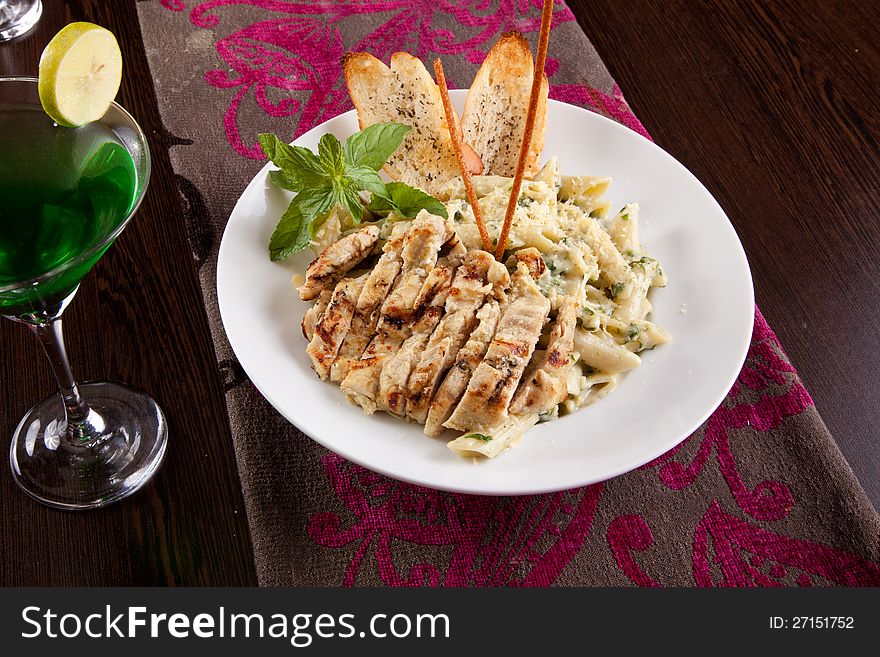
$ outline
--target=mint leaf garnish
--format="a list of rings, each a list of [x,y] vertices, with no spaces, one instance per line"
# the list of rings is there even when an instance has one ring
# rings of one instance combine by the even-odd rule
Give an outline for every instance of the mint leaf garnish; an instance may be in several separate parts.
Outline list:
[[[375,194],[367,208],[378,213],[394,211],[405,218],[414,218],[423,208],[432,214],[448,218],[447,210],[444,204],[435,198],[418,189],[401,182],[392,182],[385,185],[388,194],[384,196]]]
[[[347,166],[345,172],[346,177],[349,179],[361,189],[372,193],[374,196],[387,197],[386,185],[382,180],[376,170],[366,166]]]
[[[304,249],[309,245],[310,237],[307,224],[297,204],[292,202],[279,221],[270,239],[269,250],[271,260],[276,261],[283,260]]]
[[[281,169],[275,170],[269,172],[269,178],[272,183],[278,187],[293,192],[300,192],[301,186],[288,178]]]
[[[342,145],[333,133],[326,133],[320,138],[318,146],[318,158],[326,173],[333,177],[341,176],[344,171],[346,163]]]
[[[308,149],[297,146],[290,146],[273,134],[260,134],[259,141],[264,152],[271,161],[282,170],[286,177],[295,187],[302,188],[315,186],[327,181],[328,175],[317,156]]]
[[[346,180],[336,191],[336,202],[348,210],[357,225],[361,222],[361,217],[364,207],[359,193],[362,188],[350,180]]]
[[[310,238],[315,236],[311,232],[311,226],[315,223],[315,219],[325,214],[333,205],[332,188],[324,187],[305,189],[297,194],[291,202],[286,212],[282,216],[271,237],[269,246],[270,258],[274,261],[283,260],[304,249],[308,246]]]
[[[397,150],[408,133],[412,130],[411,126],[394,123],[378,123],[367,127],[347,139],[345,146],[345,153],[346,161],[352,166],[364,166],[377,170],[381,168],[392,154]]]
[[[403,124],[385,123],[370,126],[348,138],[344,145],[331,133],[324,134],[318,142],[317,154],[303,147],[290,146],[273,134],[260,134],[259,141],[264,153],[278,169],[269,173],[269,180],[278,187],[296,193],[270,238],[269,251],[272,261],[285,259],[307,247],[332,209],[338,206],[348,212],[356,224],[361,222],[364,207],[360,194],[365,191],[372,195],[371,205],[381,203],[383,212],[394,212],[411,219],[422,209],[447,218],[445,206],[435,198],[403,183],[384,184],[377,171],[399,147],[411,127]]]

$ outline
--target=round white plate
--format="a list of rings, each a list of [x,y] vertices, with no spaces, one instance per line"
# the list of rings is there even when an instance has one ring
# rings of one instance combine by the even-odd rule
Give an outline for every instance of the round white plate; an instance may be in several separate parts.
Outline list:
[[[337,385],[320,381],[311,368],[299,324],[309,304],[300,301],[290,282],[292,273],[303,273],[313,254],[305,252],[283,264],[269,261],[267,242],[290,197],[267,182],[268,164],[251,181],[232,212],[220,246],[217,281],[220,311],[229,340],[244,370],[267,400],[287,419],[320,444],[365,467],[405,481],[456,492],[498,495],[557,491],[601,481],[633,469],[668,451],[694,431],[725,398],[744,362],[752,331],[754,302],[751,277],[744,251],[725,213],[701,183],[679,162],[648,140],[617,123],[586,110],[551,100],[548,104],[545,156],[557,155],[563,173],[613,176],[609,195],[615,209],[633,200],[641,204],[642,242],[661,263],[669,282],[666,288],[653,290],[654,320],[672,333],[674,342],[643,354],[643,365],[628,374],[613,394],[574,414],[532,428],[518,445],[494,460],[475,463],[451,453],[443,440],[427,438],[419,427],[379,413],[370,417],[346,401]],[[352,110],[309,131],[294,143],[314,150],[321,135],[330,131],[342,140],[359,128]],[[460,111],[466,92],[453,90],[452,97]]]

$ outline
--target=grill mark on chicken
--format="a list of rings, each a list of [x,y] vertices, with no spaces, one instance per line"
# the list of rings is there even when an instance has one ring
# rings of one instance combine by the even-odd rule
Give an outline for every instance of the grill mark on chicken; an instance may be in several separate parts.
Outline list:
[[[523,380],[510,405],[510,412],[515,415],[523,415],[529,413],[543,413],[551,410],[560,403],[564,401],[567,394],[567,377],[573,362],[570,356],[573,350],[577,316],[579,308],[577,302],[571,297],[566,297],[561,305],[551,332],[546,352],[540,360],[536,358],[526,371]]]
[[[520,262],[512,279],[511,290],[511,300],[499,324],[495,337],[489,347],[483,360],[477,367],[460,402],[444,426],[463,431],[485,431],[501,423],[507,417],[509,404],[527,364],[533,352],[550,309],[550,302],[540,291],[530,275],[527,264]]]
[[[484,251],[474,250],[467,254],[462,265],[456,272],[445,306],[446,313],[426,344],[418,364],[414,369],[409,382],[407,398],[407,415],[419,423],[425,423],[431,401],[443,374],[453,362],[477,322],[476,314],[486,297],[497,289],[503,289],[509,281],[509,276],[505,268],[495,261],[492,255]]]
[[[468,253],[468,249],[461,240],[456,231],[452,229],[451,234],[442,247],[448,250],[447,258],[450,264],[454,267],[459,267],[464,261]]]
[[[403,343],[398,351],[386,360],[380,373],[378,407],[392,414],[405,417],[407,383],[414,367],[418,364],[421,353],[424,349],[432,332],[440,320],[442,309],[448,294],[453,275],[453,269],[446,258],[442,258],[430,273],[416,299],[411,328],[412,333]]]
[[[332,290],[323,290],[320,294],[315,304],[307,310],[301,323],[302,334],[307,340],[311,341],[314,333],[314,329],[326,309],[332,295]]]
[[[404,341],[399,350],[385,360],[379,378],[379,390],[377,402],[377,406],[388,413],[404,417],[406,402],[406,382],[411,372],[414,362],[425,345],[429,336],[425,333],[419,333],[411,336]]]
[[[376,374],[380,369],[386,357],[397,349],[400,344],[396,339],[390,339],[384,335],[377,335],[370,342],[360,359],[351,361],[348,373],[340,384],[341,388],[351,401],[362,407],[365,413],[372,414],[378,409],[375,398],[378,387],[378,378]]]
[[[366,281],[357,301],[355,314],[349,332],[345,337],[336,359],[331,367],[330,380],[338,383],[345,379],[353,362],[360,358],[375,334],[379,315],[378,308],[384,301],[389,291],[396,280],[402,266],[401,255],[406,232],[404,224],[399,224],[394,227],[391,235],[383,247],[383,252],[375,266],[369,273]]]
[[[349,331],[344,340],[336,358],[330,369],[330,380],[335,383],[342,381],[348,373],[352,362],[360,358],[375,332],[378,315],[375,311],[366,313],[356,308]]]
[[[355,310],[356,300],[364,284],[366,275],[356,279],[345,279],[338,284],[333,292],[327,307],[314,329],[312,338],[306,350],[312,361],[315,371],[322,380],[326,380],[329,375],[331,366],[336,357],[341,344],[350,327]]]
[[[371,225],[363,228],[342,238],[325,248],[308,266],[305,276],[305,281],[299,290],[300,298],[304,300],[311,300],[319,296],[322,291],[332,286],[367,256],[371,253],[379,237],[379,227]]]
[[[380,375],[388,357],[399,349],[412,332],[412,318],[422,289],[437,261],[439,251],[453,231],[444,219],[422,211],[410,225],[403,238],[401,253],[401,271],[387,296],[380,306],[376,332],[360,361],[351,363],[348,373],[340,384],[344,392],[368,413],[375,412],[380,406],[377,402]]]
[[[533,279],[538,280],[546,272],[547,266],[541,253],[534,247],[528,247],[517,251],[508,260],[508,264],[514,266],[520,262],[524,263],[528,268],[529,272]]]
[[[494,300],[490,300],[482,306],[475,316],[479,323],[457,355],[454,364],[448,371],[430,403],[425,425],[425,433],[430,436],[439,436],[444,430],[443,424],[449,417],[467,388],[472,373],[484,356],[497,328],[502,312],[500,304]]]

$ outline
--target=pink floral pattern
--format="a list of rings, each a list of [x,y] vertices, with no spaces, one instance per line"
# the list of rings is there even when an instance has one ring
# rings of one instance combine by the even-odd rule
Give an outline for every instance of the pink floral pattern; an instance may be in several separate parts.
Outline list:
[[[796,376],[794,369],[784,357],[778,341],[762,316],[756,311],[754,334],[749,356],[743,369],[725,401],[713,414],[696,435],[700,447],[688,465],[673,459],[684,447],[684,443],[644,467],[656,467],[661,481],[670,489],[681,490],[693,484],[706,465],[714,449],[717,465],[737,503],[743,511],[758,520],[779,520],[788,514],[794,503],[791,491],[782,483],[774,481],[762,481],[750,490],[743,481],[737,469],[729,438],[729,430],[750,427],[757,431],[769,431],[777,428],[786,417],[798,414],[813,403],[811,398]],[[746,401],[737,402],[744,388],[764,394],[755,402]]]
[[[583,537],[589,530],[603,488],[601,484],[577,490],[549,495],[503,499],[448,494],[396,481],[357,466],[332,453],[323,458],[328,479],[354,519],[347,527],[338,513],[326,512],[313,516],[307,533],[319,545],[330,548],[354,547],[354,555],[341,583],[353,586],[366,559],[372,558],[384,583],[397,586],[449,586],[550,585],[579,548]],[[412,566],[410,572],[401,574],[394,561],[394,546],[400,542],[425,546],[450,546],[453,554],[445,563],[420,563]]]
[[[224,124],[228,140],[237,153],[253,159],[263,158],[255,134],[242,135],[238,117],[243,102],[251,96],[265,113],[274,117],[292,117],[297,128],[292,138],[351,107],[342,76],[340,63],[345,50],[370,52],[386,62],[394,51],[406,50],[424,58],[429,53],[464,56],[471,63],[481,62],[495,38],[505,31],[537,32],[541,21],[533,9],[542,3],[526,0],[451,2],[447,0],[345,0],[338,2],[281,2],[277,0],[210,0],[197,4],[190,12],[191,24],[203,28],[214,28],[221,24],[223,13],[239,5],[258,7],[281,17],[256,22],[219,40],[215,46],[228,68],[205,72],[204,81],[217,88],[235,90],[229,102]],[[381,15],[382,25],[356,43],[344,44],[339,24],[352,16]],[[562,2],[554,17],[554,26],[575,19],[567,7]],[[449,17],[464,29],[455,32],[435,25],[444,24],[443,17]],[[163,0],[163,5],[171,11],[183,11],[184,5],[178,0]],[[552,59],[547,72],[552,73],[559,63]],[[271,95],[278,95],[280,100],[272,101]]]
[[[597,528],[602,504],[614,482],[554,494],[509,498],[492,498],[447,494],[391,480],[327,452],[323,457],[323,469],[339,505],[311,516],[305,531],[318,549],[344,552],[347,565],[338,582],[349,587],[376,570],[383,583],[393,586],[544,586],[554,584],[593,533],[604,531],[604,544],[619,575],[640,586],[661,586],[663,577],[647,572],[639,561],[661,538],[692,544],[692,580],[697,586],[761,586],[831,584],[880,586],[880,566],[830,545],[789,536],[773,529],[799,505],[786,481],[750,481],[737,464],[737,449],[811,407],[813,403],[764,318],[756,308],[753,340],[746,363],[726,400],[694,435],[632,476],[648,477],[671,494],[681,495],[720,475],[736,508],[727,510],[718,499],[706,499],[687,536],[657,536],[649,517],[639,512],[616,515]],[[219,66],[203,73],[204,83],[226,94],[225,132],[231,148],[243,157],[261,159],[255,124],[240,120],[244,106],[270,117],[284,117],[295,127],[291,138],[351,107],[341,74],[340,60],[347,50],[367,51],[386,61],[392,52],[404,49],[424,58],[438,54],[479,65],[493,41],[504,31],[537,32],[541,0],[359,0],[283,2],[279,0],[160,0],[167,11],[186,14],[194,28],[215,30]],[[561,62],[551,57],[548,66],[552,98],[590,108],[651,139],[615,85],[609,94],[588,86],[555,80]],[[344,25],[355,17],[368,18],[369,30],[346,42]],[[239,30],[232,16],[245,6],[262,17]],[[575,18],[561,0],[554,16],[554,28]]]

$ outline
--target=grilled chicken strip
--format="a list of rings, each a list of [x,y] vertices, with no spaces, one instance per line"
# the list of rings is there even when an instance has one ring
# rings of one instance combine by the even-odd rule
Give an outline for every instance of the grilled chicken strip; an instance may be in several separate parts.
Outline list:
[[[508,265],[515,264],[522,262],[526,264],[533,279],[538,280],[546,271],[546,264],[540,251],[533,247],[528,247],[517,251],[508,261]]]
[[[439,436],[444,430],[443,424],[449,417],[467,388],[472,373],[483,358],[490,343],[495,334],[502,312],[500,304],[494,300],[490,300],[481,307],[476,316],[479,323],[457,355],[454,363],[449,370],[431,401],[425,424],[425,433],[430,436]]]
[[[379,228],[373,225],[369,225],[336,241],[321,252],[316,259],[311,262],[306,270],[305,281],[299,289],[300,299],[305,300],[311,300],[317,298],[322,291],[331,287],[349,271],[364,259],[371,252],[379,237]]]
[[[331,366],[345,337],[349,330],[355,310],[357,299],[366,280],[366,274],[356,279],[344,279],[338,284],[333,292],[328,305],[314,329],[313,336],[306,350],[312,361],[315,371],[322,380],[326,380],[329,375]]]
[[[510,402],[533,352],[550,309],[550,302],[541,292],[530,275],[528,266],[520,261],[511,283],[511,300],[501,320],[497,331],[482,362],[477,367],[459,404],[444,426],[464,431],[489,433],[506,419]]]
[[[360,359],[375,333],[378,316],[378,311],[374,308],[362,311],[356,307],[354,313],[349,331],[344,340],[330,371],[330,380],[335,383],[342,382],[350,370],[351,363]]]
[[[547,350],[539,362],[538,358],[530,365],[523,378],[523,382],[517,391],[510,406],[510,413],[517,415],[548,412],[564,401],[567,395],[567,379],[568,373],[574,362],[571,357],[579,305],[573,297],[565,296],[551,332]]]
[[[435,266],[429,273],[415,301],[412,314],[412,333],[426,332],[431,333],[442,315],[445,303],[448,297],[456,268],[449,262],[448,258],[440,258]]]
[[[348,333],[331,368],[330,380],[334,382],[341,382],[347,376],[352,362],[360,359],[375,334],[379,316],[378,307],[385,299],[400,271],[402,264],[402,250],[407,227],[404,223],[396,224],[383,248],[383,254],[369,274],[357,301],[355,313]]]
[[[332,290],[323,290],[320,294],[315,304],[307,310],[301,324],[301,329],[304,337],[309,341],[313,338],[314,329],[327,307],[332,295]]]
[[[445,302],[453,279],[453,268],[444,257],[428,276],[416,300],[413,312],[412,334],[402,344],[400,350],[386,360],[381,371],[379,382],[378,405],[380,409],[405,418],[407,383],[413,369],[417,365],[432,332],[440,320]]]
[[[402,267],[402,251],[408,228],[403,222],[394,226],[391,236],[384,245],[382,255],[371,272],[357,302],[358,309],[363,311],[377,308],[385,299]]]
[[[422,289],[437,261],[438,253],[453,231],[443,218],[422,211],[411,224],[404,237],[401,253],[401,272],[380,308],[375,335],[359,360],[351,363],[348,373],[340,385],[343,391],[370,415],[379,407],[376,402],[379,385],[379,378],[386,358],[397,351],[412,331],[413,312]]]
[[[444,245],[448,250],[447,258],[450,264],[454,267],[460,266],[463,262],[468,253],[468,250],[456,232],[452,230],[451,234]]]
[[[443,374],[452,364],[477,322],[476,314],[489,294],[502,292],[509,283],[509,275],[506,269],[496,261],[493,255],[481,250],[473,250],[467,254],[462,265],[457,271],[445,305],[445,314],[427,342],[423,346],[418,362],[409,380],[407,398],[407,415],[418,423],[425,423],[431,401]]]

